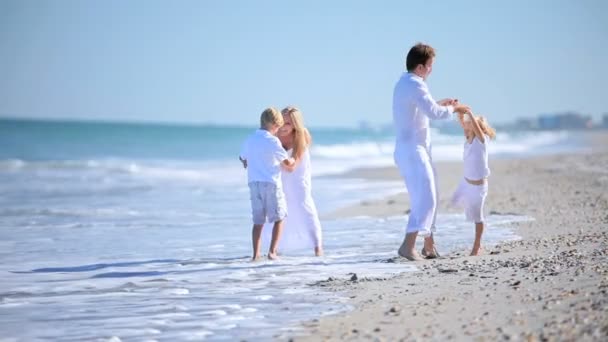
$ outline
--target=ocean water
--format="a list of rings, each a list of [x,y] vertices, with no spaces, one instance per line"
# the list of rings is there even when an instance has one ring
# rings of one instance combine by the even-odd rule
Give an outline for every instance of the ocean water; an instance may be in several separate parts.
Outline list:
[[[330,277],[348,279],[353,272],[360,277],[385,277],[415,270],[413,265],[388,263],[402,239],[406,217],[382,219],[363,217],[322,221],[326,257],[314,258],[311,251],[298,251],[285,256],[279,261],[248,262],[251,254],[249,201],[246,174],[236,158],[242,142],[253,127],[196,126],[0,120],[0,337],[10,340],[129,340],[264,340],[284,332],[296,333],[300,321],[348,310],[348,301],[338,293],[326,292],[312,284]],[[403,183],[344,178],[341,174],[353,168],[392,165],[393,138],[390,132],[349,129],[312,129],[313,196],[322,215],[345,205],[403,191]],[[568,132],[503,134],[490,146],[491,159],[545,153],[582,148],[576,135]],[[440,215],[438,239],[443,252],[468,246],[473,232],[461,215]],[[517,238],[509,228],[514,222],[532,219],[525,216],[488,216],[486,244]],[[435,160],[460,160],[463,136],[433,132]]]

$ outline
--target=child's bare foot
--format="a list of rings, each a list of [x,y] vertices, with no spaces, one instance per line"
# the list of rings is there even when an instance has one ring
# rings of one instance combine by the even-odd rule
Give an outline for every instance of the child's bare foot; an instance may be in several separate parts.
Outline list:
[[[276,252],[269,252],[268,255],[268,259],[271,260],[279,260],[279,258]]]
[[[254,255],[251,260],[253,262],[258,261],[262,258],[258,255]]]
[[[322,247],[315,247],[315,256],[320,257],[318,256],[323,256],[323,251]]]

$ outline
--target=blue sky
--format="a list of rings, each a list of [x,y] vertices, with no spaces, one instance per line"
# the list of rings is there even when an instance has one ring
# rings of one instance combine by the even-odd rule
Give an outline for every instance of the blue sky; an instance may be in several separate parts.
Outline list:
[[[0,116],[105,120],[217,123],[255,125],[265,106],[281,107],[292,104],[302,108],[307,124],[314,126],[353,126],[362,120],[378,123],[390,123],[392,90],[404,67],[405,55],[412,44],[420,40],[435,46],[438,54],[429,85],[435,98],[456,97],[496,123],[553,111],[576,110],[598,117],[607,112],[608,48],[608,2],[599,0],[564,1],[297,1],[61,1],[0,0]]]

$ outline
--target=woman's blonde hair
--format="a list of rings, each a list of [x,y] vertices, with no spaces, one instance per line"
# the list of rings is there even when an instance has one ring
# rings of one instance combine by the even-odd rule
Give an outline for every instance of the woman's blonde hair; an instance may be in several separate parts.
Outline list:
[[[303,118],[301,111],[297,107],[289,106],[284,108],[281,112],[284,116],[288,116],[292,123],[294,137],[293,140],[293,158],[297,160],[302,156],[305,151],[310,145],[312,142],[312,138],[309,132],[304,125]]]
[[[269,129],[273,125],[282,126],[284,122],[283,117],[279,111],[271,106],[263,111],[260,117],[260,127],[264,129]]]
[[[496,133],[495,129],[490,126],[485,117],[481,116],[477,116],[476,120],[483,133],[487,135],[492,139],[495,139],[496,135]]]

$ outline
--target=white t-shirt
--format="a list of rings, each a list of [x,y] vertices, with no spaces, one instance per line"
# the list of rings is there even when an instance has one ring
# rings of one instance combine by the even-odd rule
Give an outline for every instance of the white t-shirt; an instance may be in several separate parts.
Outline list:
[[[465,139],[464,146],[463,158],[464,162],[464,177],[470,180],[479,180],[487,177],[490,175],[490,171],[488,163],[488,156],[487,145],[490,140],[488,136],[484,136],[485,143],[483,143],[475,136],[470,144]]]
[[[269,182],[281,187],[281,170],[280,165],[282,161],[289,158],[287,153],[281,145],[279,139],[266,130],[259,129],[247,138],[243,146],[240,154],[241,158],[247,160],[248,182]]]

